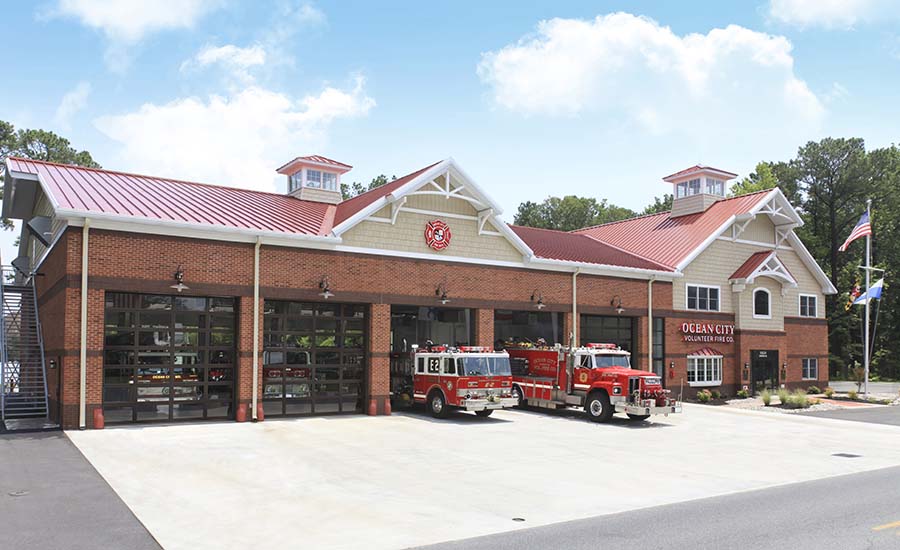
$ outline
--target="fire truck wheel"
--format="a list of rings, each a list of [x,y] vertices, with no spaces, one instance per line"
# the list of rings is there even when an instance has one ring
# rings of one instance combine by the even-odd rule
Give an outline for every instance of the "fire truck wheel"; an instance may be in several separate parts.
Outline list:
[[[595,422],[605,422],[609,420],[614,412],[610,402],[609,396],[604,391],[595,391],[588,395],[585,405],[585,410],[589,419]]]
[[[628,413],[627,415],[630,420],[638,422],[640,421],[644,421],[650,417],[650,415],[640,415],[632,414]]]
[[[513,385],[511,395],[517,399],[516,407],[520,407],[524,406],[525,402],[521,388],[517,385]]]
[[[448,415],[449,409],[447,406],[445,398],[441,392],[435,390],[430,395],[428,399],[428,406],[433,417],[438,418],[444,418]]]
[[[475,411],[475,414],[480,417],[488,417],[492,414],[493,410],[487,409],[485,410]]]

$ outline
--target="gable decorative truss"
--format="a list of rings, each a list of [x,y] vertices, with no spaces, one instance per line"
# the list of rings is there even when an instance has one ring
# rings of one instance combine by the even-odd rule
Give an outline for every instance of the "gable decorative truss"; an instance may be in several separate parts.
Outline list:
[[[533,256],[532,250],[501,219],[502,208],[487,195],[458,165],[451,157],[437,164],[389,194],[375,201],[332,229],[333,236],[338,237],[364,220],[395,224],[401,212],[437,215],[444,217],[470,220],[477,225],[478,234],[503,237],[527,259]],[[412,196],[437,196],[452,200],[460,200],[471,204],[476,211],[475,215],[426,211],[407,206],[407,199]],[[386,205],[391,207],[390,217],[376,216]]]
[[[768,255],[763,257],[761,253],[755,254],[740,268],[735,272],[729,280],[732,284],[732,291],[739,292],[744,290],[747,284],[753,284],[758,277],[769,277],[780,281],[782,285],[782,293],[789,287],[794,289],[797,285],[797,281],[778,257],[775,251],[771,251]],[[748,265],[753,262],[758,263],[755,267]],[[748,267],[753,267],[752,271],[749,271]]]
[[[727,220],[703,242],[682,260],[676,267],[676,272],[683,273],[685,268],[716,240],[722,238],[738,241],[741,234],[759,214],[769,215],[775,226],[775,242],[771,248],[776,249],[780,246],[786,246],[795,251],[805,266],[812,274],[820,286],[823,293],[827,295],[836,294],[837,290],[793,230],[803,225],[803,220],[780,189],[776,187],[764,195],[756,205],[746,213],[732,216]],[[730,228],[731,236],[725,235]]]

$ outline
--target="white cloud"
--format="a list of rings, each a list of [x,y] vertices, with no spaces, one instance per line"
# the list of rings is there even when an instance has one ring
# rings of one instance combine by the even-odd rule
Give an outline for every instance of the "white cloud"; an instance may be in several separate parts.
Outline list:
[[[621,117],[651,134],[686,133],[712,139],[749,131],[770,131],[780,128],[807,128],[818,125],[825,113],[823,103],[793,71],[792,44],[784,37],[761,33],[735,25],[680,36],[650,18],[615,12],[592,20],[554,19],[538,23],[537,32],[501,49],[483,54],[478,70],[479,77],[489,87],[493,100],[501,107],[517,113],[571,116],[586,113],[603,113],[610,122]]]
[[[364,78],[356,77],[348,89],[325,87],[319,94],[296,98],[257,86],[249,86],[228,96],[213,95],[206,99],[191,97],[177,99],[163,105],[145,104],[132,113],[101,117],[94,122],[97,128],[120,145],[116,165],[133,171],[269,191],[281,190],[275,169],[287,160],[301,154],[321,152],[331,123],[336,120],[365,116],[376,104],[366,93]]]
[[[105,60],[112,70],[123,71],[130,62],[130,47],[137,43],[150,34],[163,30],[192,28],[199,19],[222,5],[223,0],[155,0],[151,2],[137,2],[129,0],[58,0],[58,5],[43,15],[50,16],[76,17],[83,25],[99,30],[106,36],[109,42]]]
[[[809,27],[820,27],[830,29],[849,29],[864,23],[873,23],[886,20],[894,20],[900,18],[900,4],[895,0],[769,0],[768,15],[774,20],[802,28]]]
[[[89,82],[81,81],[71,90],[64,95],[55,113],[54,120],[62,129],[67,130],[71,128],[71,120],[74,115],[85,107],[89,96],[91,92],[91,86]]]
[[[220,65],[241,81],[249,83],[252,79],[248,69],[264,65],[267,57],[266,50],[259,44],[243,48],[232,44],[222,46],[207,46],[202,49],[193,57],[183,62],[181,66],[181,71],[186,72],[196,68],[206,67],[212,65]]]

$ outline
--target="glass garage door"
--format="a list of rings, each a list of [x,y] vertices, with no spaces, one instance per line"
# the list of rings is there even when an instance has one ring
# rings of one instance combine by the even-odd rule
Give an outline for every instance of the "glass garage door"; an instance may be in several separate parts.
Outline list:
[[[105,311],[103,385],[103,408],[106,422],[160,421],[232,418],[235,374],[235,299],[223,298],[133,294],[107,292],[105,300]]]
[[[289,415],[307,415],[337,413],[357,413],[363,410],[362,402],[364,394],[366,305],[310,303],[265,300],[264,314],[263,405],[266,416]]]

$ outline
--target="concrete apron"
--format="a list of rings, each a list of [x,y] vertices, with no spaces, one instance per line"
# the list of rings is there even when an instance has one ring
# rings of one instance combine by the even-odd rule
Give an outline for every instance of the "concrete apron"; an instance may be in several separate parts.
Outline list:
[[[686,405],[685,413],[638,426],[620,418],[609,424],[592,424],[579,415],[500,410],[487,420],[461,413],[444,422],[417,415],[332,417],[269,421],[258,424],[232,423],[120,428],[66,433],[166,549],[219,549],[223,547],[401,548],[475,536],[892,466],[900,464],[900,427],[780,414]],[[834,457],[834,452],[863,455],[859,458]]]

